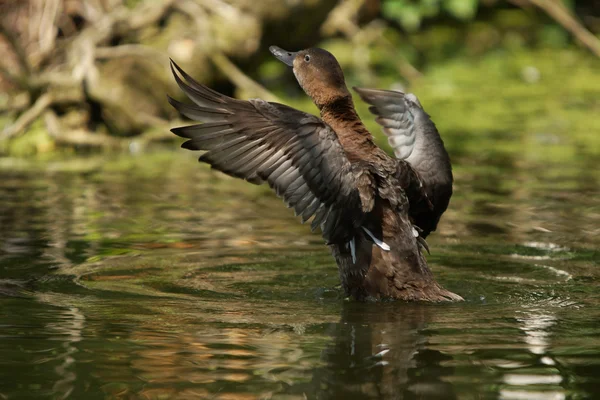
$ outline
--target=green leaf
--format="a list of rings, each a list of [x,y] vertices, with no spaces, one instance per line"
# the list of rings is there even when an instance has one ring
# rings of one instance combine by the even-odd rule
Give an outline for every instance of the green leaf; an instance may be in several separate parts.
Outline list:
[[[444,0],[444,9],[457,18],[464,20],[471,19],[475,16],[477,9],[478,4],[478,0]]]
[[[420,25],[422,17],[419,5],[403,0],[397,0],[393,1],[388,1],[383,3],[382,10],[383,15],[389,18],[395,19],[402,27],[408,31],[416,31]]]
[[[425,17],[434,17],[438,15],[440,11],[440,4],[441,0],[421,0],[420,5],[421,15]]]

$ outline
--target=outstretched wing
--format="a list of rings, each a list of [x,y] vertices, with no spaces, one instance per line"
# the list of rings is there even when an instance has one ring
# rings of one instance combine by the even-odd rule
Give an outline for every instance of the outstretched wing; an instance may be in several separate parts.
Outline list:
[[[358,173],[348,160],[335,134],[330,127],[318,118],[278,103],[271,103],[261,100],[241,101],[221,94],[195,81],[173,62],[172,71],[179,86],[194,104],[184,104],[169,97],[169,102],[183,115],[203,124],[174,128],[171,132],[188,139],[181,147],[193,150],[206,150],[199,160],[224,173],[258,184],[267,182],[304,222],[314,216],[311,226],[313,230],[320,226],[327,242],[336,242],[348,239],[359,225],[363,216],[373,206],[366,201],[361,202],[361,195],[365,195],[357,186]],[[184,78],[185,82],[178,76],[177,71]]]
[[[388,141],[398,159],[406,159],[411,156],[415,147],[417,135],[420,128],[419,124],[424,122],[419,120],[421,116],[410,109],[416,106],[422,110],[417,98],[413,95],[395,91],[360,88],[352,88],[357,92],[364,101],[371,105],[369,109],[373,114],[377,116],[376,122],[382,126],[384,134],[388,137]]]
[[[432,231],[436,229],[439,219],[447,207],[452,193],[452,184],[453,180],[450,161],[442,140],[434,124],[427,113],[423,109],[415,95],[394,91],[359,88],[353,88],[363,100],[372,106],[368,109],[377,116],[376,122],[381,125],[397,158],[408,162],[417,174],[429,201],[424,201],[419,196],[417,190],[417,197],[408,195],[411,206],[410,214],[415,224],[421,228],[425,237]],[[403,168],[400,162],[398,168]],[[431,207],[425,205],[430,202]]]

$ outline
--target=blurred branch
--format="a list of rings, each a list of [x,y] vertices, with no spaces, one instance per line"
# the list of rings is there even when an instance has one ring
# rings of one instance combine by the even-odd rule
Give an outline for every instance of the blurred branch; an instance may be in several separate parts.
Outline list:
[[[144,2],[137,6],[132,10],[128,9],[123,10],[122,17],[117,21],[120,23],[115,25],[115,33],[118,35],[128,33],[133,30],[137,30],[159,21],[172,6],[175,0],[163,0],[158,2],[154,0],[145,0]]]
[[[21,69],[27,73],[21,76],[0,65],[0,72],[15,83],[33,93],[44,93],[31,105],[20,105],[18,109],[12,107],[13,110],[24,110],[14,123],[4,128],[0,135],[0,140],[5,140],[24,132],[33,122],[44,114],[48,115],[48,110],[53,104],[76,102],[85,102],[90,93],[95,93],[94,88],[99,85],[96,61],[99,58],[119,57],[134,53],[143,53],[144,57],[151,53],[156,56],[157,52],[140,45],[127,45],[111,48],[98,46],[114,37],[119,36],[155,23],[164,15],[175,0],[164,0],[159,2],[147,0],[132,10],[121,4],[104,14],[99,14],[97,19],[68,41],[66,46],[61,48],[69,62],[61,64],[56,69],[34,72],[18,39],[6,26],[0,24],[0,34],[4,35],[14,52]],[[97,99],[105,106],[118,108],[130,117],[137,126],[148,127],[167,124],[165,120],[149,114],[130,112],[110,98]],[[55,29],[55,22],[60,2],[53,0],[42,5],[34,19],[39,20],[41,30],[47,34]],[[69,141],[96,143],[109,137],[102,138],[92,134],[93,139],[85,139],[82,128],[80,132],[71,134]],[[42,59],[44,50],[54,44],[54,39],[46,39],[42,47]],[[52,121],[51,115],[45,120]],[[55,126],[49,121],[49,127]]]
[[[219,69],[225,75],[238,87],[247,92],[255,94],[263,100],[279,102],[280,100],[274,94],[243,73],[243,72],[224,55],[218,52],[214,52],[209,56],[213,62]]]
[[[1,64],[0,65],[0,74],[2,74],[6,79],[10,81],[14,84],[22,88],[26,87],[26,83],[27,79],[15,74],[6,67]]]
[[[167,126],[163,127],[158,127],[159,129],[150,130],[130,140],[129,145],[133,145],[141,147],[145,147],[147,145],[152,142],[170,141],[175,140],[173,136],[169,131],[172,126]]]
[[[314,0],[300,0],[296,3],[256,2],[250,7],[242,7],[240,1],[216,0],[41,0],[13,1],[7,12],[0,18],[5,24],[0,26],[1,49],[5,50],[5,57],[0,62],[0,85],[9,92],[6,96],[0,96],[0,112],[10,119],[9,125],[0,127],[0,141],[15,138],[42,122],[56,143],[113,148],[137,148],[149,142],[169,138],[167,116],[174,114],[162,94],[175,85],[167,74],[166,52],[177,53],[191,62],[202,60],[203,64],[199,71],[205,81],[213,78],[217,70],[245,94],[277,101],[277,97],[242,71],[229,58],[228,54],[244,57],[254,54],[258,49],[264,21],[283,21],[295,7],[313,9]],[[334,6],[332,1],[325,7],[314,7],[320,19]]]
[[[81,101],[83,97],[80,91],[58,90],[55,92],[47,92],[38,97],[34,104],[21,114],[13,124],[6,126],[2,132],[0,132],[0,140],[8,139],[22,133],[52,105],[76,102]],[[26,108],[26,106],[21,108]]]
[[[147,0],[131,10],[122,5],[105,14],[95,23],[82,31],[73,41],[68,51],[68,55],[73,65],[73,76],[79,80],[86,80],[91,84],[95,83],[97,72],[95,65],[96,53],[96,47],[110,38],[128,33],[154,23],[163,17],[165,13],[172,5],[174,0],[157,1]]]
[[[73,145],[82,145],[94,147],[104,147],[117,148],[122,147],[121,140],[101,133],[92,133],[81,129],[69,130],[65,130],[56,114],[51,110],[47,110],[44,115],[44,120],[48,133],[59,143]]]
[[[591,50],[596,56],[600,57],[600,40],[583,26],[570,12],[562,3],[560,0],[526,0],[545,11],[549,15],[575,36],[578,40]]]
[[[49,109],[44,113],[44,121],[49,134],[53,137],[58,144],[117,149],[122,150],[130,148],[132,144],[141,147],[145,146],[151,142],[172,139],[172,135],[168,134],[168,125],[164,128],[160,127],[155,131],[149,131],[135,138],[122,138],[110,136],[102,133],[95,133],[82,129],[65,129],[62,124],[59,118],[53,110]]]
[[[362,28],[356,23],[358,14],[364,3],[362,0],[343,0],[331,12],[321,28],[322,33],[327,36],[332,36],[339,32],[346,36],[349,40],[362,48],[368,48],[373,41],[377,41],[383,45],[386,50],[393,52],[394,56],[397,61],[397,67],[401,75],[409,81],[414,81],[423,75],[402,55],[396,52],[392,43],[386,39],[379,28],[378,24],[369,24]],[[378,30],[376,35],[371,34],[373,29]],[[365,58],[361,58],[357,62],[363,62]]]
[[[204,8],[200,6],[197,2],[189,0],[179,0],[173,5],[177,10],[186,15],[191,19],[192,19],[198,30],[202,30],[207,31],[209,28],[208,24],[206,24],[207,14]]]
[[[269,101],[280,101],[277,96],[245,74],[221,52],[214,48],[214,43],[205,43],[207,55],[218,69],[233,83],[239,88],[246,92],[253,94],[262,99]],[[180,0],[174,5],[177,9],[192,19],[198,31],[205,33],[207,29],[206,18],[206,11],[200,4],[213,12],[220,14],[224,14],[236,12],[235,8],[228,4],[219,0],[204,0],[200,3],[188,0]],[[205,37],[211,37],[207,33]]]
[[[131,108],[128,103],[123,102],[118,98],[105,91],[99,90],[94,90],[90,95],[94,100],[100,102],[103,107],[114,110],[118,110],[120,114],[126,117],[130,121],[132,126],[139,129],[149,128],[161,125],[167,126],[168,122],[165,120],[159,117],[146,112],[137,111]]]
[[[39,33],[39,53],[37,54],[33,63],[38,65],[44,61],[53,53],[56,43],[56,34],[58,30],[56,24],[62,4],[62,0],[45,0],[42,5],[40,14],[37,21],[33,19],[30,21],[37,24],[37,29]],[[32,26],[31,28],[36,28]]]
[[[112,47],[97,47],[95,53],[96,59],[104,59],[124,57],[133,55],[137,55],[143,57],[163,58],[167,58],[164,53],[147,46],[136,44],[129,44],[125,45],[121,45]]]
[[[39,97],[33,105],[29,109],[19,116],[19,117],[12,125],[8,125],[0,134],[0,140],[8,139],[26,130],[37,118],[41,116],[46,109],[52,104],[53,98],[48,92]]]
[[[328,36],[332,36],[339,31],[350,37],[354,36],[360,29],[355,22],[357,20],[357,16],[363,4],[363,0],[343,0],[330,12],[321,29],[322,33]]]
[[[27,108],[30,104],[30,95],[26,92],[22,92],[20,93],[12,94],[9,96],[1,96],[2,99],[6,98],[6,101],[0,102],[0,113],[10,112],[21,111]]]
[[[81,89],[81,82],[75,80],[70,72],[71,71],[58,72],[60,71],[51,71],[47,72],[43,72],[39,74],[32,76],[28,81],[28,87],[32,89],[39,90],[45,89],[50,86],[56,87],[69,88],[77,88]]]
[[[18,40],[12,31],[6,27],[3,23],[0,23],[0,32],[7,40],[16,56],[23,73],[30,75],[31,69],[24,50],[20,44]]]
[[[245,74],[223,54],[214,48],[214,43],[205,43],[207,55],[219,70],[233,83],[239,88],[247,92],[252,93],[265,100],[270,101],[278,101],[277,97],[261,85],[249,77]],[[205,33],[208,27],[206,23],[207,12],[202,6],[207,7],[212,11],[220,14],[236,11],[229,4],[216,0],[206,0],[201,2],[202,7],[198,2],[187,0],[180,0],[175,3],[175,8],[189,17],[193,22],[199,32]],[[205,35],[207,38],[211,35]]]
[[[369,24],[358,33],[360,40],[364,40],[369,46],[374,41],[379,41],[389,53],[393,55],[396,60],[396,65],[401,75],[406,78],[409,82],[413,82],[422,76],[422,73],[416,68],[401,54],[397,50],[392,42],[383,35],[384,24],[380,21],[376,20]]]

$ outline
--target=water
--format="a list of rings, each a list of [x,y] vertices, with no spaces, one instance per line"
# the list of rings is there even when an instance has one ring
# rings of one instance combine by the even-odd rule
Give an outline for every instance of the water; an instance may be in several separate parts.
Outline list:
[[[600,399],[600,313],[599,278],[600,176],[588,167],[600,161],[592,156],[550,162],[493,152],[455,156],[456,193],[438,231],[429,240],[432,253],[428,259],[440,283],[467,299],[461,304],[354,303],[344,300],[334,262],[318,235],[310,234],[268,190],[239,182],[199,166],[189,153],[178,151],[133,155],[72,157],[58,161],[0,160],[0,399],[38,398],[133,399],[307,399]]]

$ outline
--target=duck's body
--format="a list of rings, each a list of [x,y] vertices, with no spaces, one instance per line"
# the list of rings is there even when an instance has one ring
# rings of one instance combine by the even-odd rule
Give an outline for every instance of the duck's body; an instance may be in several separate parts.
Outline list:
[[[273,55],[292,67],[299,83],[320,109],[321,119],[280,104],[260,100],[240,101],[220,94],[194,81],[175,65],[187,84],[175,74],[178,85],[196,105],[187,105],[170,99],[171,103],[183,114],[204,124],[173,129],[174,134],[191,139],[182,146],[194,150],[209,150],[199,159],[222,171],[257,184],[266,181],[305,221],[312,217],[312,229],[319,227],[337,262],[345,294],[360,300],[371,298],[390,298],[432,301],[457,300],[461,298],[437,285],[421,251],[426,236],[435,228],[450,199],[452,183],[452,177],[449,159],[435,127],[414,96],[395,92],[355,88],[364,100],[373,105],[370,110],[376,114],[399,158],[392,158],[375,145],[372,136],[358,117],[338,63],[331,54],[320,48],[291,53],[272,46]]]

